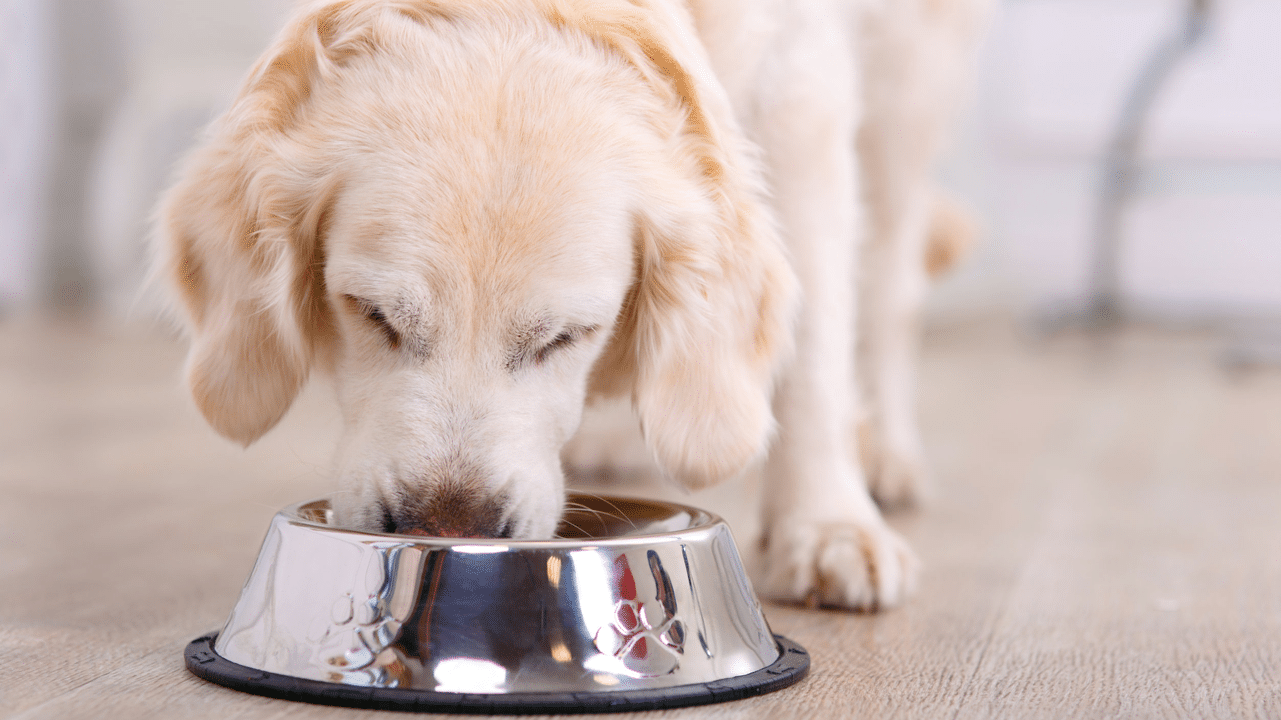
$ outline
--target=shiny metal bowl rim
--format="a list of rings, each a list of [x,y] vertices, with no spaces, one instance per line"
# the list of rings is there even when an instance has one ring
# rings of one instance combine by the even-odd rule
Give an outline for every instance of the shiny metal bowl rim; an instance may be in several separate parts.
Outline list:
[[[506,538],[450,538],[410,535],[353,529],[310,519],[301,513],[308,506],[332,501],[329,495],[291,504],[281,509],[278,513],[286,516],[290,523],[304,526],[320,531],[394,541],[400,543],[458,550],[466,547],[504,548],[509,551],[641,546],[652,545],[654,541],[681,539],[694,540],[713,531],[716,526],[725,522],[722,517],[706,510],[685,504],[647,498],[610,494],[606,496],[611,501],[619,500],[683,511],[690,516],[690,526],[680,530],[609,537],[557,538],[538,540],[518,540]],[[566,496],[584,494],[570,491]]]

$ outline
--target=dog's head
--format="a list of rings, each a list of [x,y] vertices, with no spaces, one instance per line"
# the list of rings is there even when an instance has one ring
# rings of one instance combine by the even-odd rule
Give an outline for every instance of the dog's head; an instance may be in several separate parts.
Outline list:
[[[344,491],[336,497],[341,522],[355,527],[458,536],[549,537],[564,505],[559,450],[576,429],[587,392],[630,393],[646,437],[661,466],[686,484],[702,485],[736,473],[764,451],[772,426],[770,399],[774,364],[787,343],[794,281],[761,206],[758,175],[684,20],[622,2],[549,2],[519,11],[503,1],[350,0],[323,4],[297,16],[252,73],[239,98],[186,164],[160,210],[160,267],[173,281],[192,338],[187,377],[196,402],[217,431],[246,445],[273,427],[316,366],[333,372],[345,424],[335,468]]]

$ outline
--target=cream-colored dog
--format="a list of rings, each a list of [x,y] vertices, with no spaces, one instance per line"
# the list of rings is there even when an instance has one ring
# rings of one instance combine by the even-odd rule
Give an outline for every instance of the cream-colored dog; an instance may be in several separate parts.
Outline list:
[[[968,9],[976,0],[891,0],[887,3],[804,0],[333,0],[301,8],[254,70],[233,107],[215,124],[162,204],[160,266],[173,281],[192,339],[187,376],[196,402],[218,432],[247,444],[276,424],[314,368],[333,376],[345,422],[336,468],[340,521],[359,528],[451,536],[549,537],[565,502],[559,451],[576,431],[588,394],[627,394],[658,465],[689,487],[715,483],[766,457],[767,593],[857,609],[898,604],[913,586],[914,558],[882,520],[860,465],[855,429],[866,414],[873,487],[895,501],[913,497],[922,467],[900,360],[910,368],[910,338],[895,337],[917,301],[931,197],[927,165],[939,121],[930,110],[899,168],[897,150],[867,151],[894,134],[893,99],[881,130],[861,106],[879,92],[863,70],[881,54],[916,53],[934,18]],[[856,383],[857,275],[864,199],[887,213],[870,212],[872,279],[866,303],[868,388]],[[859,166],[874,157],[895,167],[876,171],[898,180],[864,191]],[[963,44],[959,31],[937,32],[939,43]],[[887,47],[873,48],[867,33],[881,33]],[[957,63],[951,45],[936,54]]]

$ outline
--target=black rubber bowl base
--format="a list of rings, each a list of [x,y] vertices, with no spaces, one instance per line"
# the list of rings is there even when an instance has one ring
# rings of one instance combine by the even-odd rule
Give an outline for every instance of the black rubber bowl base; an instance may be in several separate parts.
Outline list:
[[[627,690],[563,693],[463,694],[399,688],[362,687],[305,679],[258,670],[237,664],[222,657],[214,650],[215,633],[194,639],[185,650],[186,667],[196,676],[231,689],[272,698],[357,708],[398,711],[477,714],[532,714],[624,712],[683,707],[731,701],[773,692],[797,683],[807,675],[810,665],[808,653],[798,644],[780,635],[775,635],[781,655],[773,664],[750,674],[717,681],[650,690]]]

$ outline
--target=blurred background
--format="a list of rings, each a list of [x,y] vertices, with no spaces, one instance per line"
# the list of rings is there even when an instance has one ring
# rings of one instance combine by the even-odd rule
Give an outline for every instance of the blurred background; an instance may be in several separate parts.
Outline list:
[[[921,590],[905,610],[873,616],[768,608],[773,627],[811,648],[837,693],[827,715],[865,708],[868,717],[905,716],[905,703],[955,717],[1279,717],[1281,654],[1281,364],[1281,0],[999,0],[939,174],[941,181],[976,210],[983,237],[931,294],[920,371],[920,421],[939,496],[924,512],[890,515],[926,563]],[[144,292],[147,218],[176,160],[221,108],[282,21],[289,0],[0,0],[0,375],[0,717],[296,717],[281,706],[240,704],[186,676],[176,658],[186,641],[224,621],[276,508],[334,490],[329,474],[340,420],[328,387],[312,383],[279,426],[247,450],[218,437],[195,409],[180,379],[185,349]],[[725,514],[749,558],[757,512],[750,493],[728,484],[681,499]],[[1081,331],[1099,318],[1120,320],[1108,334]]]
[[[1281,55],[1276,34],[1281,27],[1281,3],[1274,0],[1005,0],[1000,6],[980,61],[975,92],[943,172],[946,180],[977,204],[988,224],[986,242],[967,268],[936,296],[936,310],[962,313],[983,306],[1003,306],[1035,315],[1080,303],[1090,292],[1108,150],[1126,120],[1143,123],[1127,192],[1115,224],[1115,284],[1126,310],[1134,317],[1180,323],[1270,318],[1281,312]],[[1197,12],[1205,25],[1190,43],[1186,34]],[[1138,103],[1139,118],[1124,118],[1126,107]]]
[[[0,52],[0,313],[13,314],[52,309],[82,311],[110,320],[150,318],[156,303],[141,296],[147,216],[176,159],[228,98],[283,18],[289,0],[2,0],[0,22],[9,37]],[[950,318],[997,311],[1028,319],[1070,310],[1085,301],[1090,287],[1105,156],[1127,100],[1158,47],[1179,33],[1191,5],[1184,0],[1004,0],[998,8],[977,65],[976,82],[940,171],[944,182],[973,204],[983,219],[984,240],[965,265],[937,290],[930,306],[934,318]],[[1138,170],[1117,222],[1116,285],[1131,315],[1177,323],[1281,318],[1281,55],[1277,43],[1281,4],[1278,0],[1217,0],[1201,38],[1165,70],[1146,115]]]

